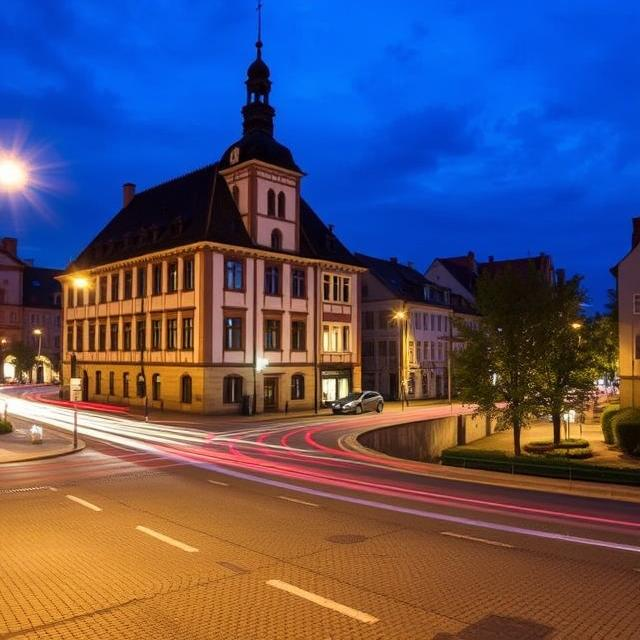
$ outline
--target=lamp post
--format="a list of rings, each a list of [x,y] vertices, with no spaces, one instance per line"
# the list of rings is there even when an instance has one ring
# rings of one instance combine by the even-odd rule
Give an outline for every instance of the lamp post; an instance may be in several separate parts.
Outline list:
[[[400,370],[400,388],[401,410],[404,410],[404,406],[406,399],[405,389],[406,351],[406,344],[407,322],[408,314],[406,308],[406,303],[403,303],[403,308],[395,312],[392,317],[398,323],[401,330],[401,337],[399,366]]]
[[[3,384],[5,380],[4,367],[5,351],[8,340],[3,337],[0,339],[0,365],[2,369],[0,373],[0,378]]]
[[[41,365],[41,359],[42,337],[43,333],[42,329],[37,328],[33,330],[33,335],[38,337],[38,347],[36,361],[36,383],[40,382],[39,369]],[[42,382],[44,382],[44,374],[43,378]]]

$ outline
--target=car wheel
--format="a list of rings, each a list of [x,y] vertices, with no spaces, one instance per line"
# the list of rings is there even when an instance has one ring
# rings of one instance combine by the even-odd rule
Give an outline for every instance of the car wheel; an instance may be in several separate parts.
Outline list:
[[[360,414],[361,414],[363,410],[361,405],[359,405],[355,407],[355,413],[359,415]]]
[[[383,404],[384,403],[380,402],[377,404],[376,411],[377,413],[381,413],[383,410]]]

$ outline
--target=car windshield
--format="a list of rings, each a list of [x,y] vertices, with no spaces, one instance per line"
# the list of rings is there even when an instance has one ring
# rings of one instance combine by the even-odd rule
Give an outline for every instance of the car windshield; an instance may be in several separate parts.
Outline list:
[[[351,393],[346,396],[337,400],[340,402],[348,402],[359,399],[362,394],[360,393]]]

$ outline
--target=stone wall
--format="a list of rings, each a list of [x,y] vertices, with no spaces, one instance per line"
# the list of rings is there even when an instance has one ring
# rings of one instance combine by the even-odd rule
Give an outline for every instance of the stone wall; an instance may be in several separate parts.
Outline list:
[[[491,434],[495,429],[495,419],[490,419],[484,415],[461,415],[414,422],[371,430],[359,435],[358,440],[362,445],[372,449],[395,457],[428,462],[438,460],[443,450],[454,446],[472,442]]]

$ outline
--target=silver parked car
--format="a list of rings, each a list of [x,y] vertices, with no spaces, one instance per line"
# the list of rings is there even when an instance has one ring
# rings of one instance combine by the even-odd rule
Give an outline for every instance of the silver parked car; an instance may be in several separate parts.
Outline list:
[[[352,413],[359,414],[370,411],[382,412],[384,407],[384,399],[380,393],[372,391],[359,392],[351,393],[347,396],[336,401],[330,404],[334,414],[339,414]]]

